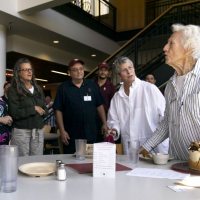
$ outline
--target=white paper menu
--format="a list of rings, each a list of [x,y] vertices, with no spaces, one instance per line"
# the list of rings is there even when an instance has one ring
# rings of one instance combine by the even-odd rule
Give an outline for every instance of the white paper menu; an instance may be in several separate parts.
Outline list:
[[[108,142],[104,142],[100,143],[95,143],[93,146],[93,177],[109,177],[113,178],[115,177],[116,165],[116,145]]]

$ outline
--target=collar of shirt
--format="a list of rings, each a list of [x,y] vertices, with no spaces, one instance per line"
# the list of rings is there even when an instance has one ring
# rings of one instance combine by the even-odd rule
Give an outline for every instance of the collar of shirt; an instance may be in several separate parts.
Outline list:
[[[129,95],[130,97],[132,92],[131,91],[136,88],[141,84],[141,80],[135,76],[135,80],[133,81],[131,86],[130,87],[130,95]],[[120,96],[124,97],[128,97],[127,96],[125,93],[124,88],[124,84],[122,84],[119,90],[119,92]]]
[[[199,58],[196,63],[194,68],[192,69],[194,70],[192,70],[186,74],[186,79],[189,75],[193,75],[192,74],[196,76],[200,75],[200,58]],[[174,75],[168,80],[171,81],[173,84],[174,86],[175,84],[177,74],[175,71]]]
[[[70,78],[69,83],[71,86],[75,86],[76,85],[72,82],[72,78],[71,80]],[[87,83],[85,79],[83,79],[83,81],[81,85],[82,86],[86,85]]]

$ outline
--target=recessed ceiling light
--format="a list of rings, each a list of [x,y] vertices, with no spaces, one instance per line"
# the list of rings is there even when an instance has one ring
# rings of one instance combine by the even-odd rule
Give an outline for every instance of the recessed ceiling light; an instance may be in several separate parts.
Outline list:
[[[68,75],[66,76],[70,75],[64,72],[57,71],[53,70],[51,70],[51,72],[63,75]]]
[[[13,76],[13,74],[11,73],[6,73],[6,76]]]
[[[96,57],[96,54],[92,54],[91,57]]]
[[[14,70],[12,69],[8,69],[7,67],[6,71],[8,71],[12,72]]]
[[[60,42],[58,40],[54,40],[53,42],[54,44],[58,44]]]
[[[44,82],[48,82],[49,81],[45,79],[35,78],[35,80]]]

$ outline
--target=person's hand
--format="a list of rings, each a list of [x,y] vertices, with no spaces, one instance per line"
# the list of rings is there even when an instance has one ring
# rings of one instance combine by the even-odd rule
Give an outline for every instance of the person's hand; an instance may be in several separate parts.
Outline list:
[[[3,116],[5,117],[1,117],[0,122],[5,125],[11,126],[13,121],[11,116]]]
[[[143,157],[150,157],[150,154],[145,148],[141,147],[139,151],[139,154],[142,154]]]
[[[101,130],[102,128],[102,133],[103,135],[107,135],[108,129],[106,122],[104,125],[103,123]]]
[[[117,137],[117,130],[115,129],[112,129],[108,130],[109,135],[112,135],[114,138]]]
[[[109,129],[109,127],[105,133],[104,131],[104,136],[107,137],[110,135],[114,138],[117,137],[117,130],[115,129]]]
[[[43,109],[39,106],[35,106],[35,110],[38,114],[42,116],[43,115],[45,114],[45,110]]]
[[[69,143],[68,139],[69,141],[70,139],[69,134],[65,131],[61,131],[63,132],[60,132],[61,141],[66,145],[70,144]]]

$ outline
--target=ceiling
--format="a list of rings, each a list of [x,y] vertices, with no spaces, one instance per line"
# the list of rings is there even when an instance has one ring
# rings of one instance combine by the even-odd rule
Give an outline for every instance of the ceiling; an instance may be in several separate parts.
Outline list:
[[[92,48],[79,42],[75,41],[64,36],[49,30],[45,29],[40,26],[37,26],[37,24],[31,24],[31,23],[16,17],[0,11],[0,24],[7,26],[7,35],[17,35],[45,44],[70,53],[72,58],[79,58],[84,60],[86,64],[93,66],[95,68],[97,64],[101,62],[108,57],[108,54],[100,51],[94,48]],[[55,83],[62,82],[66,80],[67,76],[51,73],[51,70],[61,71],[63,72],[67,72],[67,64],[69,60],[66,60],[66,65],[61,64],[48,61],[44,60],[17,52],[12,51],[7,53],[6,62],[6,67],[12,69],[15,63],[18,59],[22,57],[26,57],[30,59],[32,63],[35,70],[36,77],[43,79],[47,79],[49,83]],[[63,41],[55,46],[52,41],[55,40]],[[96,57],[91,57],[91,54],[96,54]]]
[[[51,70],[54,70],[62,72],[67,73],[67,65],[63,65],[56,63],[43,60],[26,55],[20,53],[14,52],[8,52],[6,56],[6,63],[7,69],[13,69],[14,65],[19,58],[23,58],[24,57],[28,58],[31,62],[34,69],[35,76],[36,78],[48,80],[48,82],[39,82],[42,83],[48,84],[64,82],[69,77],[65,75],[55,74],[57,73],[52,73]],[[10,80],[11,79],[9,75],[6,80]],[[86,74],[89,72],[85,72]]]

